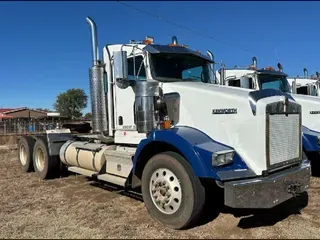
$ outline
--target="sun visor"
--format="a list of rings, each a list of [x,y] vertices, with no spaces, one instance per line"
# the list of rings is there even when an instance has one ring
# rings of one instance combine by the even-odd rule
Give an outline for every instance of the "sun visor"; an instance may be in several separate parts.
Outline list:
[[[185,47],[181,46],[157,45],[153,44],[151,45],[146,45],[143,50],[148,52],[151,54],[157,54],[161,53],[172,54],[185,54],[194,55],[201,58],[206,60],[211,63],[214,63],[210,58],[205,55],[202,55],[202,54]]]

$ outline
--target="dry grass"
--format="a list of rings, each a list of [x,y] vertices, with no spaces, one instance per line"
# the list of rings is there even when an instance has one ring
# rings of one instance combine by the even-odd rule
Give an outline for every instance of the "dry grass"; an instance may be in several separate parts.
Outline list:
[[[89,180],[82,176],[74,176],[47,181],[40,181],[34,173],[24,174],[20,169],[17,161],[16,152],[12,151],[0,152],[0,160],[2,172],[0,176],[0,238],[320,238],[320,222],[318,217],[320,213],[320,178],[312,178],[311,188],[309,192],[309,203],[307,207],[298,212],[293,211],[296,207],[300,200],[285,204],[279,208],[247,217],[235,217],[230,213],[220,213],[215,219],[197,227],[183,231],[176,231],[166,228],[152,220],[149,216],[141,201],[101,188],[93,186]]]

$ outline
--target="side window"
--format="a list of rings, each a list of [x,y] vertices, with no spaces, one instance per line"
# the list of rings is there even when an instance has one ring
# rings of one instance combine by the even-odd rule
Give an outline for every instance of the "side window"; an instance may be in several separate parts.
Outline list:
[[[254,88],[253,83],[253,79],[252,78],[248,78],[249,82],[249,89],[253,89]]]
[[[136,56],[134,61],[133,58],[133,57],[128,58],[128,74],[129,80],[135,80],[135,77],[134,72],[136,75],[138,74],[138,79],[142,79],[145,80],[146,78],[146,73],[144,64],[142,56],[137,56]],[[135,65],[134,63],[135,60]],[[140,72],[139,70],[140,68]],[[139,74],[137,73],[139,72]]]
[[[228,83],[229,86],[237,87],[241,87],[240,82],[241,84],[240,79],[236,79],[238,80],[229,80]]]
[[[297,94],[308,95],[308,90],[306,86],[301,86],[303,87],[298,87],[297,90]]]

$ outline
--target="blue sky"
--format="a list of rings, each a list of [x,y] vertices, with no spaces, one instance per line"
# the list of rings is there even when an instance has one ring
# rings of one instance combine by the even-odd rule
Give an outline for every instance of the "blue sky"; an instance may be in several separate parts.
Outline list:
[[[284,67],[284,71],[290,75],[303,75],[302,69],[306,67],[311,75],[320,70],[318,59],[320,53],[319,40],[320,34],[318,29],[320,2],[257,2],[126,2],[139,8],[210,36],[215,39],[207,38],[169,24],[141,13],[115,2],[11,2],[0,2],[0,17],[1,27],[0,48],[1,52],[0,59],[0,78],[1,84],[0,107],[18,107],[22,106],[47,108],[51,109],[57,95],[61,92],[71,88],[83,88],[89,96],[88,69],[91,65],[90,29],[84,17],[90,16],[97,22],[100,53],[103,45],[113,43],[128,43],[130,39],[142,40],[146,35],[154,36],[156,43],[170,43],[172,35],[177,35],[179,43],[187,44],[191,49],[198,49],[204,53],[208,48],[213,52],[217,61],[223,61],[230,67],[237,65],[245,66],[251,63],[251,57],[256,56],[258,60],[258,67],[275,66],[280,61]],[[90,101],[88,105],[84,112],[90,111]]]

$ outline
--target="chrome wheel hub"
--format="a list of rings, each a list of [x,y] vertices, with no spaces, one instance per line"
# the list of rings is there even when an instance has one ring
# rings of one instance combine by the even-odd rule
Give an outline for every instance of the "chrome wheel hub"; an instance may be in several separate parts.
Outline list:
[[[26,165],[27,161],[27,153],[26,149],[24,145],[21,145],[19,150],[20,160],[22,164],[22,165]]]
[[[161,168],[156,170],[151,177],[149,186],[150,190],[150,194],[154,204],[160,211],[166,214],[172,214],[178,210],[181,204],[182,196],[181,186],[179,180],[173,172],[165,168]]]
[[[44,169],[45,159],[44,153],[41,148],[39,148],[36,150],[36,154],[35,159],[36,165],[39,171],[42,171]]]

